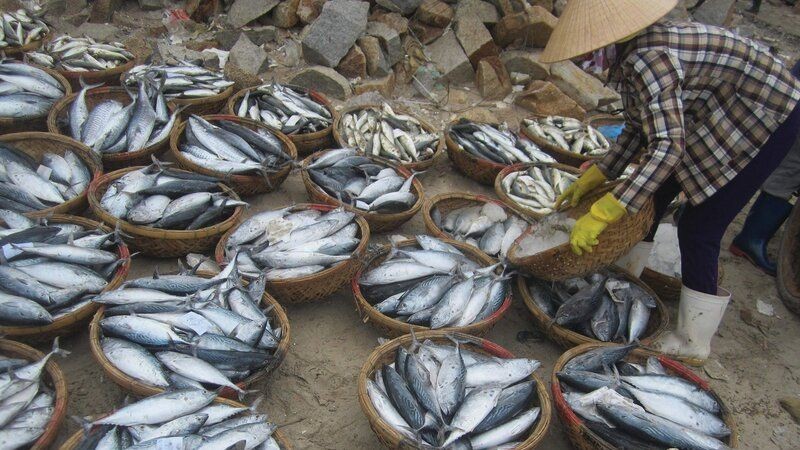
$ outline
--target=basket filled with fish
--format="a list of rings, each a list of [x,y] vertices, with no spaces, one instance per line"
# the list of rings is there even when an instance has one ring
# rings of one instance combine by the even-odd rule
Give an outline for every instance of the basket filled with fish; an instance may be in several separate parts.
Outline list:
[[[366,219],[371,232],[381,232],[393,230],[409,220],[421,209],[423,202],[423,190],[421,182],[416,178],[416,174],[403,167],[388,162],[384,159],[369,156],[359,155],[357,149],[346,148],[314,153],[303,160],[301,167],[301,175],[307,192],[313,201],[342,207]]]
[[[214,449],[246,449],[291,450],[290,444],[265,414],[258,413],[254,405],[250,407],[224,398],[216,397],[214,392],[193,388],[184,388],[147,397],[124,406],[111,413],[82,419],[84,426],[63,443],[59,450],[99,450],[111,448],[134,448],[162,450],[172,449],[189,450]]]
[[[223,73],[211,70],[189,63],[184,62],[179,64],[155,65],[137,65],[121,76],[121,82],[123,86],[134,87],[146,80],[153,82],[157,85],[163,84],[165,97],[176,110],[181,109],[181,116],[215,114],[223,109],[228,98],[233,94],[234,82],[226,78]]]
[[[547,116],[542,118],[524,119],[521,125],[521,132],[530,139],[544,151],[551,155],[558,163],[579,167],[585,162],[601,158],[610,150],[610,142],[603,134],[594,127],[574,118],[557,116]]]
[[[130,255],[127,247],[116,233],[97,222],[77,216],[54,215],[39,223],[7,210],[0,210],[3,237],[0,241],[0,250],[5,258],[0,263],[0,281],[4,306],[0,319],[0,334],[13,339],[37,342],[72,333],[89,321],[98,308],[91,300],[100,293],[117,288],[125,279],[130,267]]]
[[[394,111],[387,102],[380,105],[359,105],[348,108],[340,112],[334,123],[333,133],[337,143],[342,147],[355,148],[364,154],[385,159],[413,171],[424,171],[431,167],[436,159],[444,150],[444,143],[436,129],[430,124],[408,112]]]
[[[219,395],[226,397],[244,396],[246,388],[266,376],[280,365],[289,349],[290,329],[288,318],[279,303],[265,291],[266,279],[261,277],[248,284],[244,282],[236,264],[232,264],[217,275],[186,271],[173,275],[155,275],[127,281],[119,288],[96,296],[93,301],[102,306],[95,315],[89,329],[92,354],[109,377],[122,388],[137,395],[148,396],[167,390],[186,387],[220,389]]]
[[[235,192],[215,178],[191,172],[164,167],[162,163],[155,161],[151,166],[122,169],[102,175],[90,184],[88,196],[92,213],[108,226],[118,228],[127,236],[125,240],[134,249],[146,255],[164,258],[185,255],[189,253],[203,253],[211,249],[225,232],[237,224],[247,203],[241,201]]]
[[[569,278],[563,281],[548,282],[531,277],[518,276],[517,287],[538,328],[558,344],[566,348],[586,343],[601,342],[639,342],[646,345],[661,334],[668,327],[669,315],[665,306],[649,286],[629,273],[617,268],[609,268],[584,277]]]
[[[567,209],[562,212],[551,214],[541,220],[518,238],[508,251],[508,262],[522,272],[547,281],[557,281],[587,275],[602,268],[610,266],[646,236],[652,223],[654,203],[649,198],[638,212],[624,216],[621,220],[608,226],[598,238],[599,243],[591,253],[585,252],[580,256],[573,252],[569,243],[570,232],[576,220],[588,212],[592,204],[609,190],[614,188],[612,183],[585,196],[578,205]]]
[[[124,44],[117,42],[99,42],[89,37],[74,37],[67,34],[54,38],[36,51],[26,53],[27,60],[40,66],[55,69],[69,81],[75,91],[82,89],[81,79],[85,84],[96,84],[100,83],[110,86],[118,85],[120,75],[135,66],[135,56],[127,50]]]
[[[545,153],[529,140],[510,131],[507,124],[493,124],[472,122],[462,119],[449,125],[445,132],[448,155],[456,168],[466,176],[488,186],[492,186],[498,174],[506,167],[513,164],[539,162],[550,163],[555,161],[551,156]]]
[[[474,449],[534,449],[544,440],[551,420],[551,402],[545,383],[534,373],[540,365],[538,360],[514,357],[509,351],[494,343],[468,334],[437,331],[426,331],[396,338],[383,344],[373,351],[361,369],[358,380],[358,396],[361,407],[378,439],[389,449],[469,448]]]
[[[491,258],[469,245],[448,239],[440,239],[426,235],[418,235],[415,239],[403,241],[382,249],[354,276],[351,285],[357,308],[364,322],[369,322],[388,336],[401,336],[410,330],[421,331],[433,329],[452,330],[475,335],[484,335],[499,321],[511,305],[512,297],[510,281],[502,273],[502,268]]]
[[[60,368],[52,358],[54,355],[67,356],[69,352],[59,349],[57,337],[51,352],[46,355],[30,346],[7,339],[0,339],[0,380],[3,384],[3,403],[2,426],[0,426],[0,442],[4,448],[11,449],[25,448],[32,450],[48,450],[57,437],[67,411],[68,394],[66,380]]]
[[[538,220],[554,212],[557,198],[574,181],[578,178],[579,172],[577,168],[568,165],[556,163],[527,163],[509,166],[503,169],[496,178],[494,184],[495,192],[499,199],[523,217],[533,218]]]
[[[0,136],[0,157],[4,170],[5,180],[0,182],[0,208],[17,212],[30,217],[46,217],[53,214],[78,213],[84,210],[87,204],[87,192],[90,182],[103,174],[99,158],[83,145],[67,137],[41,132],[24,132]]]
[[[300,156],[306,156],[316,151],[332,147],[335,142],[333,138],[333,124],[338,115],[328,99],[319,92],[296,86],[273,83],[244,89],[230,97],[227,103],[226,113],[262,122],[286,135],[294,144]]]
[[[300,204],[289,207],[261,212],[250,217],[224,235],[217,245],[215,253],[216,262],[221,266],[229,266],[231,261],[236,259],[239,270],[250,278],[265,277],[268,291],[282,303],[299,303],[325,299],[348,282],[361,266],[370,237],[370,230],[366,220],[348,211],[328,205],[314,204]]]
[[[60,99],[71,94],[72,90],[68,81],[55,70],[23,63],[9,59],[0,58],[0,120],[0,134],[20,132],[46,131],[48,113]]]
[[[708,383],[681,364],[663,355],[658,356],[636,349],[634,344],[624,346],[605,343],[590,343],[573,348],[564,353],[555,364],[551,381],[551,387],[556,410],[575,448],[611,450],[624,449],[662,449],[671,448],[709,450],[723,450],[738,447],[738,432],[731,412],[723,401],[710,387]]]
[[[441,194],[427,200],[423,208],[423,217],[427,231],[436,237],[452,239],[472,246],[493,258],[504,260],[511,245],[531,224],[500,201],[485,196],[466,193],[451,193]]]
[[[170,146],[171,154],[182,168],[202,174],[222,178],[239,196],[249,196],[273,191],[288,177],[297,155],[294,145],[287,136],[253,120],[227,115],[210,115],[202,117],[190,116],[187,121],[179,123],[173,130],[170,137]]]
[[[6,56],[18,58],[24,53],[35,50],[41,46],[50,31],[49,27],[39,16],[25,9],[19,9],[15,11],[3,11],[0,17],[0,49]]]
[[[162,92],[154,85],[142,84],[136,94],[121,87],[97,87],[97,85],[86,85],[77,93],[64,98],[54,106],[48,117],[48,127],[50,132],[69,136],[85,144],[101,157],[106,172],[133,166],[149,164],[153,156],[158,156],[168,148],[168,140],[170,132],[179,120],[177,110],[170,113]]]

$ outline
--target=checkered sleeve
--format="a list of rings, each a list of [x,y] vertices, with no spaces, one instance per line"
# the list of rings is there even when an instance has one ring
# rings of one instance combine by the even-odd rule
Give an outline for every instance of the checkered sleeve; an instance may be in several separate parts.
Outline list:
[[[616,197],[626,208],[629,214],[637,212],[674,171],[681,159],[685,146],[685,142],[682,95],[683,72],[677,56],[666,50],[652,50],[639,54],[631,55],[627,63],[631,65],[630,77],[643,106],[641,114],[642,128],[647,140],[645,154],[637,170],[615,190]]]
[[[629,123],[624,128],[617,141],[606,155],[597,162],[598,167],[606,176],[610,180],[618,178],[625,168],[636,154],[641,145],[641,141],[639,133],[633,130]]]

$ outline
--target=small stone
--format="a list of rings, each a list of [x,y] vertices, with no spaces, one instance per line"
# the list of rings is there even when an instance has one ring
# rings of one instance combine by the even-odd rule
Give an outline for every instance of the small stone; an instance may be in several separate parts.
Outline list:
[[[502,17],[494,28],[493,36],[496,43],[501,47],[505,47],[517,41],[523,40],[525,36],[525,30],[528,25],[528,14],[523,12],[507,15]]]
[[[409,24],[409,20],[398,13],[377,11],[370,16],[370,21],[373,21],[383,23],[395,30],[398,34],[403,35],[408,32]]]
[[[420,42],[425,45],[432,43],[441,37],[446,29],[443,28],[435,27],[424,24],[414,19],[409,22],[409,29]]]
[[[476,72],[476,84],[483,98],[493,100],[505,98],[512,90],[512,86],[510,77],[505,67],[500,59],[494,55],[483,59],[479,62]]]
[[[499,15],[495,6],[488,2],[480,0],[461,0],[457,2],[454,16],[454,20],[458,22],[468,17],[472,17],[480,19],[482,22],[488,25],[496,24],[499,19]]]
[[[292,77],[289,84],[291,84],[310,89],[314,89],[332,97],[339,99],[344,99],[352,94],[352,90],[347,79],[334,70],[330,68],[322,66],[311,66],[299,72]]]
[[[455,83],[468,82],[474,80],[474,70],[466,54],[452,31],[448,31],[426,48],[426,52],[429,58],[443,75],[443,77]]]
[[[89,37],[98,41],[106,42],[115,40],[117,35],[120,33],[120,29],[113,25],[106,23],[93,23],[87,22],[80,25],[77,30],[78,35]]]
[[[335,67],[366,29],[369,6],[368,2],[349,0],[338,0],[325,3],[320,15],[309,27],[308,32],[302,40],[304,58],[308,63]]]
[[[358,39],[358,45],[364,53],[366,60],[366,65],[368,74],[373,77],[382,77],[388,75],[391,69],[381,47],[379,39],[373,36],[363,36]]]
[[[354,45],[340,62],[336,69],[339,73],[348,78],[365,78],[367,75],[367,66],[365,54],[358,45]]]
[[[404,53],[400,36],[394,29],[385,24],[378,22],[369,22],[366,31],[367,34],[378,38],[385,51],[387,60],[390,66],[393,66],[401,60],[402,60]]]
[[[412,83],[417,92],[424,97],[427,98],[432,95],[442,75],[435,67],[433,64],[428,63],[417,68],[417,69],[413,76]],[[431,99],[435,101],[438,99]]]
[[[230,52],[229,57],[229,61],[237,66],[245,72],[254,75],[264,72],[269,66],[269,59],[267,53],[260,46],[256,45],[243,33]]]
[[[785,397],[780,399],[780,403],[783,409],[786,410],[795,422],[795,423],[800,424],[800,398],[796,397]]]
[[[558,22],[558,18],[553,15],[547,10],[539,6],[533,6],[528,12],[529,21],[527,29],[526,40],[527,44],[534,47],[544,48],[548,41],[553,30]]]
[[[310,24],[319,16],[326,1],[324,0],[300,0],[297,9],[297,15],[300,21],[305,24]]]
[[[582,69],[570,61],[563,61],[550,65],[550,74],[549,81],[553,82],[560,90],[575,100],[583,108],[588,111],[596,109],[599,106],[603,106],[619,99],[619,94],[607,87],[598,79],[582,70]]]
[[[707,0],[698,5],[692,12],[693,19],[697,22],[717,26],[726,27],[731,25],[733,18],[735,4],[735,0]]]
[[[390,11],[399,13],[405,16],[412,14],[417,9],[421,2],[421,0],[376,0],[376,3]]]
[[[552,83],[545,81],[535,80],[522,92],[515,97],[514,103],[519,106],[539,115],[547,116],[552,115],[558,115],[583,120],[586,114],[585,110],[567,95],[562,92]]]
[[[473,66],[476,67],[479,61],[485,57],[498,55],[499,51],[493,40],[491,35],[480,19],[470,16],[463,18],[456,23],[455,30],[455,34]]]
[[[396,83],[395,73],[391,72],[389,74],[381,78],[373,79],[366,79],[355,85],[354,92],[357,96],[367,92],[376,91],[381,93],[385,97],[391,97],[394,91]]]
[[[158,10],[163,8],[163,4],[161,0],[138,0],[139,7],[143,10]]]
[[[299,0],[291,0],[282,2],[274,8],[272,15],[275,26],[286,29],[294,27],[299,23],[299,19],[297,15]]]
[[[529,75],[534,80],[544,80],[548,78],[550,74],[549,69],[549,64],[539,62],[538,58],[539,52],[533,52],[525,50],[505,51],[500,57],[509,72],[515,72]]]
[[[416,12],[415,18],[421,22],[431,26],[440,27],[445,27],[453,20],[454,14],[453,8],[446,3],[440,0],[423,0]]]
[[[240,28],[268,13],[280,2],[277,0],[235,0],[228,12],[227,19],[229,24],[235,28]]]

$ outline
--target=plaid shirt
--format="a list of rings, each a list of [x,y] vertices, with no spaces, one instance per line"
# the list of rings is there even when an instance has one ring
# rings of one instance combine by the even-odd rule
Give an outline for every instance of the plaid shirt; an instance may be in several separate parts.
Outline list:
[[[615,147],[599,162],[599,168],[611,179],[616,178],[645,144],[646,151],[637,170],[615,190],[616,196],[630,213],[638,211],[647,199],[674,173],[692,205],[700,204],[737,175],[752,159],[774,131],[789,115],[800,98],[800,84],[782,64],[755,42],[720,28],[693,23],[659,23],[651,26],[627,44],[609,73],[609,83],[621,93],[627,124]]]

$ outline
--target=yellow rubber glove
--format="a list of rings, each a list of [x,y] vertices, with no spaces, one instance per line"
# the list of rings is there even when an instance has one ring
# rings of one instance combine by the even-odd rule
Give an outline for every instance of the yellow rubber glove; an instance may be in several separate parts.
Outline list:
[[[593,204],[588,212],[577,221],[571,232],[570,241],[573,252],[578,255],[582,255],[584,251],[591,253],[593,249],[598,243],[598,236],[605,230],[608,225],[616,222],[627,214],[625,207],[616,199],[612,193],[607,193]]]
[[[555,208],[559,209],[563,203],[572,206],[576,206],[582,197],[596,188],[607,180],[606,176],[602,172],[595,164],[589,168],[558,197],[555,204]]]

